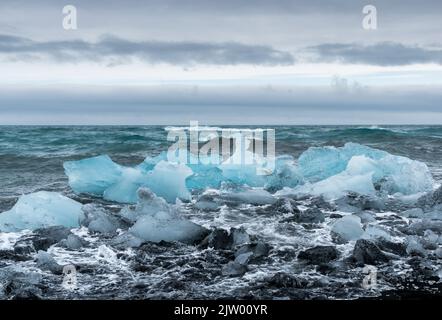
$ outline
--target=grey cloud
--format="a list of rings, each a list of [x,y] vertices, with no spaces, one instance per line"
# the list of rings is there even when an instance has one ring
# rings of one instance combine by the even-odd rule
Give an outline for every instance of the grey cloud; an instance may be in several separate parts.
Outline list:
[[[59,61],[77,61],[81,60],[104,61],[108,59],[118,59],[119,63],[128,62],[133,58],[138,58],[150,63],[167,63],[175,65],[209,64],[218,65],[236,65],[240,64],[263,65],[289,65],[294,63],[295,59],[290,53],[277,50],[269,46],[259,45],[250,45],[234,42],[213,43],[207,42],[177,42],[155,41],[132,41],[110,36],[101,37],[97,42],[90,42],[82,40],[37,42],[26,38],[7,35],[0,35],[0,54],[12,55],[16,59],[22,55],[26,56],[33,55],[37,58],[42,56],[46,56]]]
[[[156,0],[127,0],[123,2],[120,0],[107,0],[105,6],[101,1],[79,0],[71,0],[69,3],[86,9],[97,8],[101,10],[126,8],[134,11],[147,10],[158,12],[172,11],[187,12],[249,13],[252,12],[262,12],[267,14],[273,12],[296,13],[321,12],[325,13],[336,12],[353,12],[358,13],[363,6],[368,4],[372,4],[384,10],[415,13],[416,12],[431,12],[442,8],[442,3],[438,0],[422,0],[418,1],[414,0],[372,0],[368,2],[364,0],[275,0],[221,0],[164,0],[160,1]],[[2,0],[0,7],[9,5],[24,6],[34,5],[41,7],[45,7],[60,6],[60,0],[41,0],[37,2],[30,0]]]
[[[358,63],[385,66],[397,66],[421,63],[431,63],[442,64],[442,48],[428,48],[417,46],[412,46],[394,42],[383,42],[371,45],[351,44],[341,44],[337,43],[329,44],[322,44],[315,46],[309,47],[308,50],[316,54],[318,60],[327,61],[336,61],[344,63]]]
[[[282,50],[293,52],[303,47],[320,44],[326,41],[330,43],[368,41],[391,41],[406,43],[411,40],[423,45],[438,41],[442,30],[440,15],[442,8],[442,0],[326,0],[221,0],[108,0],[104,1],[72,0],[65,3],[55,0],[1,0],[0,5],[0,22],[19,29],[15,31],[0,29],[0,33],[14,34],[44,41],[56,39],[68,39],[73,36],[84,39],[94,39],[100,35],[107,33],[117,35],[121,38],[142,41],[146,39],[156,39],[164,41],[219,42],[258,43]],[[61,8],[67,3],[75,5],[78,10],[78,30],[66,31],[61,26],[62,15]],[[378,30],[371,32],[364,31],[361,24],[363,18],[362,7],[368,4],[374,4],[378,10]]]

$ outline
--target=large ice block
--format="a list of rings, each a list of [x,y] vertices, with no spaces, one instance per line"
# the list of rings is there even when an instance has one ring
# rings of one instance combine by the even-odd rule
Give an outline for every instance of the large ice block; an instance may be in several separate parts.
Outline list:
[[[182,217],[176,210],[174,206],[168,204],[161,198],[156,197],[149,189],[141,188],[138,192],[139,202],[135,208],[126,208],[122,210],[121,214],[128,219],[137,222],[128,230],[131,234],[145,241],[159,242],[162,241],[179,241],[187,243],[193,243],[194,241],[201,240],[203,236],[207,233],[206,229]]]
[[[18,201],[11,210],[4,212],[0,214],[0,231],[7,232],[14,232],[26,229],[34,229],[59,225],[67,227],[78,227],[81,220],[85,218],[82,209],[82,204],[75,201],[60,194],[53,192],[40,191],[38,192],[21,196]]]
[[[73,161],[65,162],[64,165],[65,172],[69,180],[69,184],[74,191],[78,193],[87,193],[102,196],[105,190],[115,183],[121,178],[122,172],[121,166],[113,162],[109,156],[105,155],[84,159],[77,161]]]

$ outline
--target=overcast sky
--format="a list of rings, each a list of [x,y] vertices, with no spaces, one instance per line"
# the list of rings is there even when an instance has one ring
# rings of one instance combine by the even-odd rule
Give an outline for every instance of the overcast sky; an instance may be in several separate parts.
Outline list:
[[[385,0],[381,1],[337,0],[268,0],[160,0],[93,1],[1,0],[0,5],[0,124],[181,124],[193,119],[208,124],[329,124],[442,123],[442,1]],[[77,30],[63,30],[63,5],[74,5],[77,9]],[[364,30],[362,9],[369,3],[377,8],[377,30]]]

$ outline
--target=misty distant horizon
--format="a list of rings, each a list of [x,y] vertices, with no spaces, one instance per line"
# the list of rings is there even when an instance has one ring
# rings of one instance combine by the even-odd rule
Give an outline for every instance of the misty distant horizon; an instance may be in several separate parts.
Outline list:
[[[0,5],[0,124],[74,125],[89,124],[107,125],[184,124],[194,119],[206,124],[332,125],[337,124],[383,125],[388,124],[442,124],[442,45],[440,38],[442,23],[439,17],[442,7],[441,1],[370,1],[377,8],[377,30],[365,30],[362,26],[366,1],[328,1],[326,6],[319,1],[298,0],[262,1],[176,1],[108,1],[105,6],[90,1],[74,0],[69,3],[77,9],[78,30],[63,30],[63,4],[53,0],[35,2],[4,0]]]

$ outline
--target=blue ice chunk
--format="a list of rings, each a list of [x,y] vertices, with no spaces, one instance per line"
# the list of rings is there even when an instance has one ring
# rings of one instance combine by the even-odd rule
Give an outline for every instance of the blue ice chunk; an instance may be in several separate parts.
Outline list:
[[[403,157],[388,154],[382,158],[377,160],[362,156],[353,156],[347,164],[346,169],[339,173],[322,180],[312,183],[307,183],[296,188],[296,192],[307,194],[322,195],[327,198],[334,199],[344,196],[348,192],[352,191],[362,194],[373,195],[378,192],[382,195],[393,195],[397,194],[406,195],[412,195],[418,193],[431,191],[434,185],[434,181],[428,168],[424,163]]]
[[[166,203],[163,199],[158,197],[150,190],[146,188],[141,188],[138,192],[139,201],[134,208],[126,208],[120,213],[131,221],[135,221],[135,224],[129,229],[129,233],[136,237],[146,241],[158,242],[163,241],[179,241],[187,243],[192,243],[196,240],[200,239],[208,233],[206,229],[186,219],[179,214],[175,207]]]
[[[288,187],[292,188],[297,186],[303,183],[303,178],[298,169],[292,156],[284,155],[276,158],[275,165],[275,170],[271,175],[267,177],[267,181],[265,185],[266,190],[275,191]]]
[[[340,240],[346,242],[360,239],[364,233],[364,231],[362,228],[361,221],[360,217],[353,215],[348,215],[350,216],[345,216],[337,220],[333,225],[331,229],[332,234],[337,235]]]
[[[80,223],[84,218],[82,210],[82,204],[75,201],[60,194],[53,192],[40,191],[38,192],[21,196],[18,201],[11,210],[4,212],[0,214],[0,231],[5,232],[14,232],[26,229],[32,230],[45,227],[53,226],[78,227]]]
[[[150,171],[161,161],[167,161],[167,152],[162,151],[159,155],[158,155],[154,157],[146,157],[144,161],[136,167],[143,171],[146,172]]]
[[[299,171],[305,179],[311,182],[316,182],[327,178],[337,174],[345,170],[350,159],[354,156],[362,155],[372,159],[379,159],[387,155],[387,152],[375,149],[362,145],[354,143],[347,143],[342,147],[335,147],[331,146],[319,147],[312,147],[301,154],[298,160]]]
[[[234,183],[238,185],[247,185],[251,187],[263,187],[266,182],[266,176],[262,175],[258,175],[256,171],[256,166],[252,165],[235,165],[237,164],[229,165],[225,164],[222,168],[223,176],[229,181]]]
[[[409,158],[387,154],[379,159],[371,159],[365,156],[356,156],[352,157],[348,164],[346,170],[342,173],[345,173],[352,177],[372,173],[372,184],[382,193],[392,195],[398,193],[405,195],[410,195],[422,192],[426,192],[432,190],[434,183],[431,173],[425,163],[409,159]]]
[[[201,165],[189,165],[194,173],[189,177],[188,177],[186,181],[186,185],[190,190],[194,189],[198,190],[208,188],[220,188],[221,184],[225,179],[222,173],[222,170],[218,168],[213,166]]]
[[[410,195],[422,192],[427,192],[432,190],[434,182],[430,171],[425,163],[409,159],[405,157],[392,155],[384,151],[353,143],[348,143],[343,147],[339,148],[331,147],[317,147],[309,149],[301,155],[298,161],[300,173],[311,183],[297,189],[301,192],[326,195],[331,198],[342,196],[345,192],[350,191],[366,194],[373,194],[376,190],[385,195],[392,195],[398,193],[404,195]]]
[[[172,163],[164,161],[160,161],[154,168],[153,170],[148,172],[146,177],[146,181],[143,185],[149,188],[157,195],[163,198],[170,203],[174,203],[177,198],[184,200],[191,200],[191,195],[186,186],[186,179],[192,175],[193,173],[191,169],[183,164]]]
[[[170,163],[163,160],[165,154],[161,154],[154,158],[147,158],[143,163],[136,167],[132,168],[121,166],[115,163],[106,155],[76,161],[72,161],[64,163],[65,172],[68,176],[70,185],[73,190],[78,193],[87,193],[104,197],[105,199],[122,203],[136,203],[137,199],[136,191],[143,186],[148,187],[152,190],[159,196],[163,197],[170,202],[175,202],[177,198],[185,200],[190,200],[190,193],[186,186],[186,179],[193,174],[192,170],[183,164],[175,163]]]
[[[238,185],[246,185],[252,187],[263,187],[266,182],[267,176],[264,171],[266,160],[254,152],[250,151],[252,144],[252,139],[246,139],[243,144],[242,139],[235,139],[235,146],[233,154],[219,165],[219,167],[222,171],[225,179]]]
[[[197,189],[214,188],[219,188],[221,184],[225,179],[222,171],[218,166],[220,163],[220,156],[215,154],[205,155],[201,155],[201,154],[197,156],[191,153],[187,156],[189,156],[189,162],[187,165],[193,172],[192,176],[186,179],[186,184],[189,189]]]
[[[178,241],[186,243],[192,243],[197,240],[202,238],[205,233],[205,229],[202,227],[188,220],[181,218],[178,219],[168,213],[160,211],[151,216],[150,214],[142,217],[136,222],[134,226],[130,228],[129,232],[136,237],[146,241],[156,242],[165,241]]]
[[[68,177],[71,188],[77,193],[88,193],[100,196],[102,196],[105,190],[120,180],[122,173],[122,167],[112,161],[110,157],[106,155],[102,155],[96,157],[83,159],[78,161],[73,161],[65,162],[64,165],[65,172]]]
[[[103,197],[104,199],[121,203],[137,203],[137,190],[142,186],[146,184],[147,179],[147,174],[143,172],[137,168],[123,168],[122,173],[120,180],[113,184],[108,188],[104,191]]]
[[[135,223],[141,216],[148,215],[153,215],[157,212],[161,211],[166,212],[171,212],[174,210],[173,205],[167,203],[163,198],[159,197],[149,189],[143,187],[137,190],[137,201],[136,206],[128,206],[123,208],[120,213],[122,216],[133,223]]]
[[[355,192],[361,194],[371,195],[375,194],[375,189],[373,184],[372,173],[370,172],[362,174],[351,174],[346,171],[344,171],[335,175],[320,181],[313,183],[307,183],[294,189],[300,194],[321,195],[328,199],[336,199],[346,195],[349,192]]]
[[[176,199],[191,200],[190,190],[212,188],[219,189],[223,183],[236,186],[247,186],[265,189],[272,192],[286,188],[302,193],[324,195],[329,198],[338,198],[350,191],[366,194],[374,194],[379,192],[390,195],[398,193],[408,196],[416,193],[430,191],[434,183],[430,171],[424,163],[403,157],[391,155],[384,151],[353,143],[348,143],[341,147],[318,147],[310,148],[301,155],[297,162],[290,156],[280,156],[276,158],[274,171],[267,171],[266,162],[247,150],[242,154],[235,152],[230,158],[219,164],[212,155],[198,158],[197,156],[181,150],[183,157],[176,157],[177,162],[171,162],[166,151],[153,158],[147,158],[139,165],[133,168],[124,167],[115,163],[107,156],[103,156],[65,163],[64,167],[71,186],[76,193],[89,193],[102,196],[106,199],[123,203],[137,203],[136,191],[141,187],[147,187],[170,203],[174,203]]]
[[[157,195],[163,198],[170,203],[175,203],[176,199],[186,200],[190,200],[191,195],[186,186],[186,179],[192,175],[192,170],[185,165],[161,161],[150,171],[144,172],[137,168],[123,168],[121,179],[105,190],[104,195],[105,199],[122,203],[137,203],[137,190],[141,187],[147,187]]]

